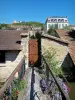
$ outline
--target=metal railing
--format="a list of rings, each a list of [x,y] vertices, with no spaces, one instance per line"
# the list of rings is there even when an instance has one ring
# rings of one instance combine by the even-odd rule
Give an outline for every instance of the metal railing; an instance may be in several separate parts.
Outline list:
[[[10,87],[14,79],[15,75],[18,72],[19,75],[18,75],[18,78],[22,78],[25,73],[25,70],[24,69],[25,69],[25,57],[23,57],[23,59],[20,62],[17,67],[14,70],[11,75],[10,75],[0,90],[0,99],[2,100],[2,99],[4,100],[3,98],[3,95],[7,88]],[[19,73],[21,71],[21,73]],[[24,68],[24,69],[23,68]],[[22,72],[23,71],[23,72]],[[10,99],[11,100],[11,99]]]
[[[50,66],[47,64],[46,60],[42,54],[42,62],[44,64],[44,72],[45,72],[46,79],[47,83],[49,83],[50,78],[53,81],[54,85],[52,84],[53,85],[52,87],[50,85],[49,88],[52,88],[51,92],[53,92],[53,94],[50,95],[55,95],[57,93],[58,90],[60,94],[62,99],[60,99],[60,100],[70,100],[69,95],[67,93],[66,94],[62,86],[61,86],[61,84],[58,79],[54,74],[50,68]],[[59,99],[53,99],[53,100],[59,100]],[[58,88],[58,89],[57,88]],[[57,89],[57,90],[56,89]],[[51,100],[52,100],[52,99]]]

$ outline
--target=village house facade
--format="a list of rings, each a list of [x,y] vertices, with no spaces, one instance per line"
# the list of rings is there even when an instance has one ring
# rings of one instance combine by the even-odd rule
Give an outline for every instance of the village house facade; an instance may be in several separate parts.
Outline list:
[[[55,55],[56,59],[59,63],[59,65],[58,66],[62,68],[65,74],[65,77],[69,77],[68,76],[71,78],[73,78],[74,75],[75,77],[74,72],[75,74],[75,55],[73,54],[75,49],[74,50],[75,47],[72,42],[71,46],[67,40],[66,42],[63,38],[63,40],[60,38],[59,38],[45,34],[42,34],[42,38],[41,42],[42,48],[42,53],[46,52],[45,51],[45,50],[49,50],[49,48],[53,48],[55,50],[56,54]]]
[[[50,27],[57,27],[59,29],[63,29],[64,27],[69,25],[68,18],[66,17],[54,16],[53,17],[49,17],[46,19],[45,26],[46,30],[48,31]]]
[[[28,41],[29,37],[28,33],[29,33],[28,31],[20,30],[1,30],[0,33],[0,82],[4,82],[5,83],[3,87],[2,86],[2,90],[6,89],[7,86],[9,86],[8,82],[11,83],[13,79],[14,76],[20,78],[20,77],[22,78],[25,72],[25,68],[28,68]],[[59,66],[64,68],[69,69],[74,67],[74,60],[72,58],[73,54],[69,52],[71,51],[69,50],[73,50],[72,49],[68,47],[68,42],[61,39],[62,38],[57,38],[49,35],[43,34],[41,36],[41,43],[42,55],[44,51],[43,47],[47,49],[49,49],[49,47],[51,47],[55,49],[56,51],[56,58],[60,63],[60,65]],[[35,31],[31,31],[30,33],[34,35],[35,35]],[[24,63],[24,66],[21,65]],[[3,92],[1,91],[0,91],[1,94]],[[12,76],[12,80],[11,78],[10,76]]]
[[[7,79],[10,75],[12,71],[12,69],[13,71],[15,67],[13,66],[16,66],[20,61],[22,56],[23,58],[24,54],[26,56],[25,60],[26,58],[26,69],[28,66],[28,39],[27,34],[28,36],[28,31],[20,30],[21,31],[17,30],[4,30],[0,31],[0,76],[2,77],[0,77],[2,81]],[[74,65],[74,56],[72,52],[73,51],[75,50],[71,48],[74,48],[74,46],[68,45],[69,43],[65,34],[65,38],[63,35],[64,35],[64,31],[62,30],[57,30],[57,31],[59,34],[60,38],[58,38],[44,34],[42,36],[41,43],[42,47],[45,47],[47,50],[50,46],[51,47],[55,49],[57,53],[55,54],[57,55],[56,58],[61,64],[62,65],[64,61],[64,64],[67,63],[65,66],[68,67],[66,66],[73,67]],[[68,61],[66,61],[67,57],[69,58]],[[71,64],[68,63],[69,62],[71,61]],[[6,69],[7,71],[5,72],[4,70]],[[42,49],[42,50],[43,51],[45,49]],[[60,36],[61,34],[62,36],[62,37]],[[62,31],[62,35],[61,33]],[[70,37],[69,39],[71,39]],[[74,44],[73,42],[72,44]],[[35,31],[34,32],[35,34]]]
[[[29,33],[27,31],[23,31],[22,29],[22,31],[14,30],[0,30],[0,82],[5,82],[17,66],[23,58],[25,54],[24,52],[25,50],[23,49],[26,49],[22,47],[25,46],[25,43],[23,42],[22,41],[24,37],[25,36],[22,37],[21,33],[27,33],[25,34]]]

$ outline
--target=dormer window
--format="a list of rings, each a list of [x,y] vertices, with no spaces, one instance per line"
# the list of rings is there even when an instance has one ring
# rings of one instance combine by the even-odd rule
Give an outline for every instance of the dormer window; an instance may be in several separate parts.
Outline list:
[[[51,21],[52,23],[54,19],[51,19]]]
[[[67,20],[64,21],[67,22]]]
[[[17,44],[21,44],[21,41],[16,41]]]
[[[61,22],[64,22],[64,19],[61,19]]]
[[[62,19],[58,19],[58,22],[62,21],[60,20]]]
[[[54,19],[54,22],[57,22],[57,19]]]

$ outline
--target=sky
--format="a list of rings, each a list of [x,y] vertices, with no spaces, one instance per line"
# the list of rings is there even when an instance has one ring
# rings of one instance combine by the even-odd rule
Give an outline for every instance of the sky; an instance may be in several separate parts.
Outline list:
[[[11,23],[15,20],[20,21],[26,21],[24,22],[31,21],[36,21],[40,22],[45,23],[47,17],[54,16],[65,16],[63,17],[67,16],[70,24],[75,24],[75,0],[0,0],[0,23]]]

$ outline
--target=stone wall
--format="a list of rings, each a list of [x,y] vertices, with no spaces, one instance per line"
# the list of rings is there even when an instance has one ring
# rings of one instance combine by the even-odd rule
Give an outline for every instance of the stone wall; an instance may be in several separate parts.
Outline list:
[[[21,40],[21,44],[23,47],[23,52],[25,56],[25,60],[26,68],[28,68],[28,45],[29,37],[22,37]]]
[[[23,59],[24,55],[23,51],[20,51],[15,60],[12,62],[11,61],[4,64],[0,64],[0,82],[5,82],[8,78],[18,65],[22,59]],[[14,58],[15,58],[15,57],[14,56]]]
[[[42,53],[44,53],[44,47],[45,49],[49,49],[49,47],[51,47],[55,49],[56,53],[56,58],[62,65],[62,63],[64,60],[68,52],[68,47],[62,44],[56,42],[52,40],[47,39],[45,38],[46,39],[42,38],[41,41],[42,49]]]

